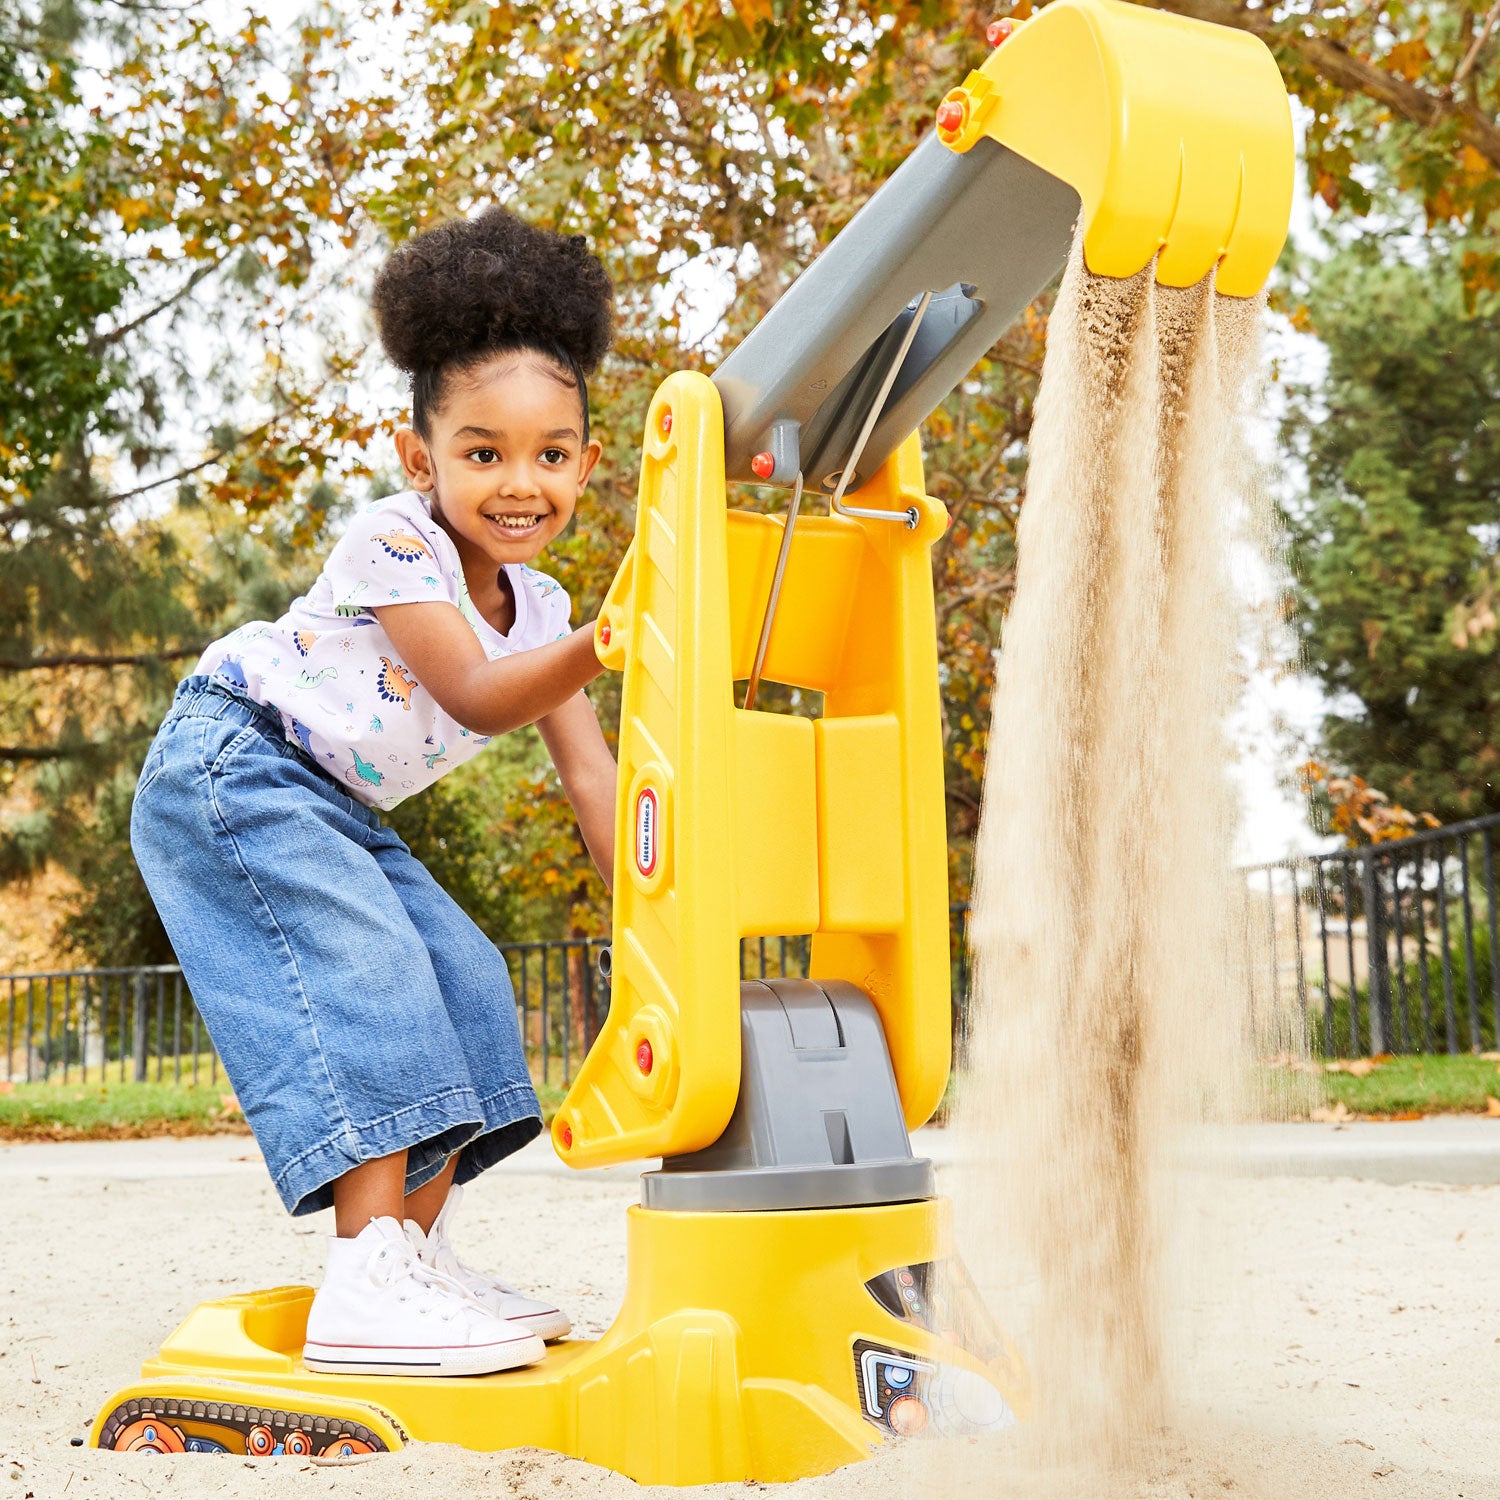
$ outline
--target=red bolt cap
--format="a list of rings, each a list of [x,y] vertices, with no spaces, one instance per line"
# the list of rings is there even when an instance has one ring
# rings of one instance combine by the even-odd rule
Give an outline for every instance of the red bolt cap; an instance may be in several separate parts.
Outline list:
[[[562,1145],[564,1149],[571,1149],[573,1142],[573,1137],[571,1127],[566,1123],[562,1123],[559,1133]]]
[[[660,429],[663,435],[671,434],[673,419],[671,410],[667,410],[662,413],[660,420]]]
[[[770,451],[755,454],[751,460],[752,471],[761,479],[770,479],[775,470],[775,461],[774,456]]]
[[[963,126],[967,112],[963,103],[957,100],[946,100],[938,107],[936,118],[939,128],[950,133],[959,131]]]
[[[993,47],[997,47],[1010,37],[1014,30],[1014,21],[1008,18],[1000,18],[993,21],[987,26],[985,34],[987,42]]]
[[[649,1040],[643,1039],[639,1042],[636,1052],[636,1059],[638,1067],[643,1074],[650,1074],[654,1065],[654,1057],[652,1048]]]
[[[598,635],[600,645],[607,647],[610,643],[612,631],[609,624],[606,622],[601,624]]]

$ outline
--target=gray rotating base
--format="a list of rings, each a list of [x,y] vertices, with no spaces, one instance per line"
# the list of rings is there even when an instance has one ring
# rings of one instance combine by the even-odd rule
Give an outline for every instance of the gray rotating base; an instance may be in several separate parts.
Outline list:
[[[741,1089],[735,1109],[720,1139],[701,1151],[665,1159],[660,1170],[642,1176],[643,1207],[681,1211],[769,1211],[871,1205],[926,1199],[935,1195],[932,1163],[913,1157],[880,1019],[869,997],[847,982],[780,979],[741,983],[742,1043]]]
[[[642,1175],[642,1205],[651,1209],[713,1211],[763,1211],[863,1206],[924,1199],[935,1196],[934,1173],[930,1159],[905,1159],[840,1166],[812,1166],[709,1171],[658,1171]]]

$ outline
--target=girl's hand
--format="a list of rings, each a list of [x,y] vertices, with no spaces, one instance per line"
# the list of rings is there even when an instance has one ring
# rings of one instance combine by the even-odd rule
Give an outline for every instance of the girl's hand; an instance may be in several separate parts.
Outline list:
[[[489,661],[479,640],[454,604],[438,601],[378,606],[373,611],[399,656],[441,708],[471,732],[493,736],[542,720],[573,699],[603,671],[594,650],[593,622],[556,642]]]

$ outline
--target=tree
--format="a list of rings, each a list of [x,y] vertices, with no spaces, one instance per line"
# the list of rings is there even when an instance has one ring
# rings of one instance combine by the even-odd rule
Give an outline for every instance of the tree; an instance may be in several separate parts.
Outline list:
[[[1397,841],[1425,829],[1442,826],[1430,813],[1414,813],[1399,804],[1393,804],[1386,795],[1357,776],[1337,776],[1318,761],[1309,761],[1300,768],[1298,779],[1318,830],[1342,837],[1347,848]]]
[[[307,560],[283,546],[315,535],[337,498],[326,479],[369,473],[352,449],[371,434],[337,399],[334,382],[348,370],[337,344],[326,344],[312,379],[284,347],[286,295],[307,283],[315,241],[343,216],[326,184],[341,164],[340,133],[354,129],[346,109],[320,106],[311,131],[295,118],[328,85],[317,67],[331,34],[304,30],[273,60],[259,18],[231,37],[173,7],[46,0],[7,9],[0,21],[0,436],[0,879],[27,875],[51,858],[92,884],[75,933],[122,933],[133,911],[144,925],[99,956],[150,953],[161,947],[149,906],[127,859],[128,788],[176,677],[214,634],[256,610],[282,608]],[[78,82],[84,40],[106,61],[87,107]],[[282,108],[257,93],[279,60],[292,85]],[[193,300],[217,289],[217,316],[204,322]],[[265,539],[257,512],[281,508]],[[269,356],[259,367],[244,356],[257,343]]]
[[[136,649],[140,636],[160,638],[195,625],[176,598],[177,562],[165,537],[146,535],[132,543],[119,533],[108,508],[98,505],[90,467],[90,442],[123,429],[123,420],[111,407],[128,382],[122,340],[98,332],[100,321],[116,315],[135,279],[105,241],[96,209],[114,190],[110,139],[95,123],[69,124],[81,113],[66,32],[49,25],[53,15],[38,22],[26,47],[13,34],[0,35],[0,166],[0,280],[9,289],[0,304],[0,537],[0,735],[12,793],[21,767],[31,771],[22,813],[0,831],[0,875],[31,872],[77,827],[78,789],[108,776],[114,753],[110,738],[89,732],[97,722],[124,714],[126,734],[137,722],[108,682],[102,700],[38,691],[36,674],[72,673],[101,655],[135,668],[160,693],[159,658]],[[44,645],[37,626],[48,620]]]
[[[1412,261],[1397,260],[1378,238],[1370,237],[1337,253],[1314,272],[1305,294],[1308,320],[1329,351],[1324,380],[1291,384],[1285,440],[1305,466],[1307,494],[1287,505],[1306,664],[1333,696],[1322,734],[1329,756],[1413,808],[1430,809],[1447,820],[1500,810],[1500,644],[1496,610],[1500,544],[1500,294],[1482,290],[1468,313],[1462,252],[1432,243]]]
[[[652,389],[673,368],[712,368],[926,133],[941,93],[983,58],[990,7],[967,0],[646,0],[640,5],[563,0],[356,0],[288,29],[249,9],[235,29],[201,6],[160,7],[147,0],[29,0],[0,29],[27,105],[0,112],[7,186],[4,255],[39,256],[54,241],[53,283],[21,278],[21,313],[0,312],[0,363],[54,372],[15,383],[21,417],[47,393],[57,430],[28,429],[26,452],[0,450],[0,806],[0,871],[32,868],[45,851],[63,855],[103,892],[123,889],[79,851],[119,837],[115,782],[127,787],[171,680],[207,638],[277,604],[312,566],[343,503],[381,479],[380,441],[399,415],[400,397],[371,352],[359,304],[384,248],[426,225],[496,198],[551,226],[587,234],[621,287],[622,338],[593,391],[606,456],[580,521],[552,558],[583,619],[598,607],[633,526],[638,441]],[[1265,11],[1229,0],[1160,0],[1265,34],[1314,116],[1307,163],[1316,189],[1344,215],[1364,206],[1369,157],[1420,194],[1434,223],[1465,230],[1459,261],[1470,298],[1484,290],[1494,196],[1487,142],[1495,106],[1494,17],[1471,4],[1386,7],[1379,30],[1341,11]],[[928,481],[955,521],[935,552],[953,895],[965,897],[990,710],[991,656],[1014,581],[1014,538],[1048,301],[1045,296],[929,422]],[[465,773],[464,795],[522,900],[503,920],[601,928],[605,898],[535,750]],[[425,859],[441,860],[450,824],[414,809],[398,815]],[[102,75],[84,111],[74,77],[85,31]],[[477,905],[496,899],[474,870],[453,869]],[[781,496],[747,487],[732,504],[782,504]],[[815,712],[773,688],[766,706]],[[618,687],[606,681],[598,700],[612,723]]]
[[[1376,783],[1407,804],[1454,817],[1497,808],[1491,752],[1495,708],[1491,618],[1495,484],[1493,425],[1483,406],[1495,396],[1495,294],[1500,291],[1500,4],[1495,0],[1401,0],[1378,6],[1326,6],[1307,0],[1274,7],[1235,0],[1142,0],[1159,8],[1251,31],[1272,47],[1289,89],[1308,111],[1303,157],[1308,183],[1325,209],[1321,235],[1332,258],[1303,289],[1296,261],[1284,267],[1272,296],[1298,327],[1325,340],[1330,360],[1325,390],[1294,380],[1284,441],[1304,467],[1308,492],[1288,505],[1307,665],[1333,696],[1319,752],[1356,782]]]

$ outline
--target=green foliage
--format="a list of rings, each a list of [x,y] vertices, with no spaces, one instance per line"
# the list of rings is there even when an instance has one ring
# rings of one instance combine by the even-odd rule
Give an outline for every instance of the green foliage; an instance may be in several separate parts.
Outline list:
[[[390,824],[443,887],[486,934],[498,941],[521,933],[525,913],[517,891],[503,880],[501,866],[504,851],[497,850],[489,837],[490,809],[494,799],[493,768],[483,766],[482,758],[453,772],[421,795],[406,800],[386,816]]]
[[[128,767],[112,776],[96,800],[85,838],[80,838],[71,867],[81,886],[81,895],[63,924],[62,938],[75,953],[100,966],[154,965],[175,963],[173,951],[130,851],[129,827],[135,775]]]
[[[90,459],[92,441],[119,428],[110,404],[129,377],[119,344],[98,332],[99,321],[115,313],[135,280],[121,259],[107,248],[98,203],[111,192],[111,141],[80,106],[68,31],[55,11],[34,22],[21,15],[0,30],[0,320],[0,744],[24,739],[42,770],[33,780],[34,799],[0,825],[0,874],[26,874],[48,857],[67,818],[66,800],[77,786],[107,768],[115,752],[88,733],[87,714],[65,699],[44,702],[17,666],[40,653],[39,635],[71,654],[87,638],[106,649],[120,640],[192,623],[173,600],[173,561],[145,538],[139,551],[118,533],[93,484]],[[17,774],[9,769],[0,779],[1,793]]]
[[[608,896],[587,852],[549,757],[535,729],[526,729],[501,738],[481,756],[438,784],[441,789],[450,785],[471,804],[476,854],[497,890],[504,892],[504,911],[497,911],[493,925],[479,924],[497,941],[529,941],[600,935],[608,931]],[[426,863],[430,854],[413,844]]]
[[[1500,544],[1500,294],[1480,293],[1472,314],[1466,307],[1460,252],[1433,243],[1404,259],[1372,237],[1340,251],[1313,271],[1305,296],[1310,322],[1329,352],[1326,378],[1292,386],[1284,438],[1306,467],[1307,493],[1288,506],[1306,664],[1334,698],[1323,732],[1328,755],[1409,806],[1451,819],[1500,810],[1500,662],[1495,607]]]
[[[129,378],[118,347],[93,335],[97,321],[114,313],[134,279],[126,266],[105,248],[95,205],[109,161],[109,137],[94,125],[79,128],[69,122],[81,109],[70,61],[42,36],[24,50],[18,38],[0,33],[0,288],[0,492],[0,505],[24,508],[34,493],[66,480],[55,472],[55,461],[62,457],[78,484],[78,462],[87,434],[107,423],[108,398]]]
[[[104,960],[159,951],[122,843],[128,785],[172,683],[203,643],[246,619],[275,615],[323,551],[341,504],[391,482],[386,436],[398,417],[354,309],[389,242],[494,199],[591,240],[621,288],[621,345],[592,388],[605,456],[573,528],[548,557],[585,620],[596,610],[633,530],[639,437],[651,391],[672,369],[711,367],[859,208],[928,127],[941,93],[983,57],[988,6],[932,0],[648,0],[633,6],[590,0],[353,0],[286,27],[249,8],[235,29],[200,8],[89,0],[21,0],[0,22],[0,287],[0,400],[0,879],[61,859],[87,887],[69,930],[81,950]],[[1460,305],[1484,294],[1495,193],[1483,123],[1494,115],[1496,66],[1475,2],[1387,6],[1379,26],[1354,10],[1245,6],[1234,0],[1163,0],[1266,35],[1313,116],[1307,169],[1323,200],[1343,213],[1363,207],[1370,161],[1437,225],[1465,230],[1450,266]],[[1014,539],[1048,302],[1044,297],[932,420],[926,433],[929,486],[955,520],[934,554],[953,897],[966,897],[990,713],[993,650],[1014,583]],[[602,930],[608,901],[534,737],[521,737],[399,810],[395,823],[467,908],[499,937]],[[1469,557],[1456,534],[1412,564],[1454,595],[1427,636],[1482,625],[1449,665],[1458,681],[1488,650],[1479,571],[1448,588]],[[1386,513],[1406,479],[1402,450],[1376,474],[1370,447],[1322,462],[1320,498]],[[1327,673],[1353,676],[1365,604],[1342,622],[1338,549],[1328,557],[1329,589]],[[1309,512],[1304,557],[1359,528],[1332,508],[1327,526]],[[1438,761],[1479,760],[1463,702]],[[1435,805],[1380,774],[1349,744],[1344,757],[1415,807]],[[98,84],[82,110],[73,74],[84,45]],[[708,329],[698,299],[706,285],[723,290],[723,319]],[[616,682],[596,692],[607,732],[619,710]],[[731,504],[781,504],[785,497],[747,488]],[[1391,98],[1389,79],[1423,96]]]
[[[337,395],[350,366],[337,336],[322,337],[312,371],[302,371],[288,346],[284,296],[304,284],[318,245],[338,240],[350,215],[330,184],[349,163],[347,133],[366,129],[336,96],[326,61],[340,41],[328,28],[279,33],[257,16],[228,33],[191,7],[117,6],[97,0],[25,0],[0,14],[0,879],[26,876],[50,858],[90,885],[71,931],[101,960],[160,946],[151,924],[126,939],[129,912],[144,911],[128,875],[119,789],[129,784],[180,671],[221,629],[286,605],[289,545],[305,549],[322,530],[332,499],[372,471],[349,451],[374,435]],[[87,102],[77,86],[85,48],[93,82]],[[214,315],[198,315],[193,298],[214,293]]]

